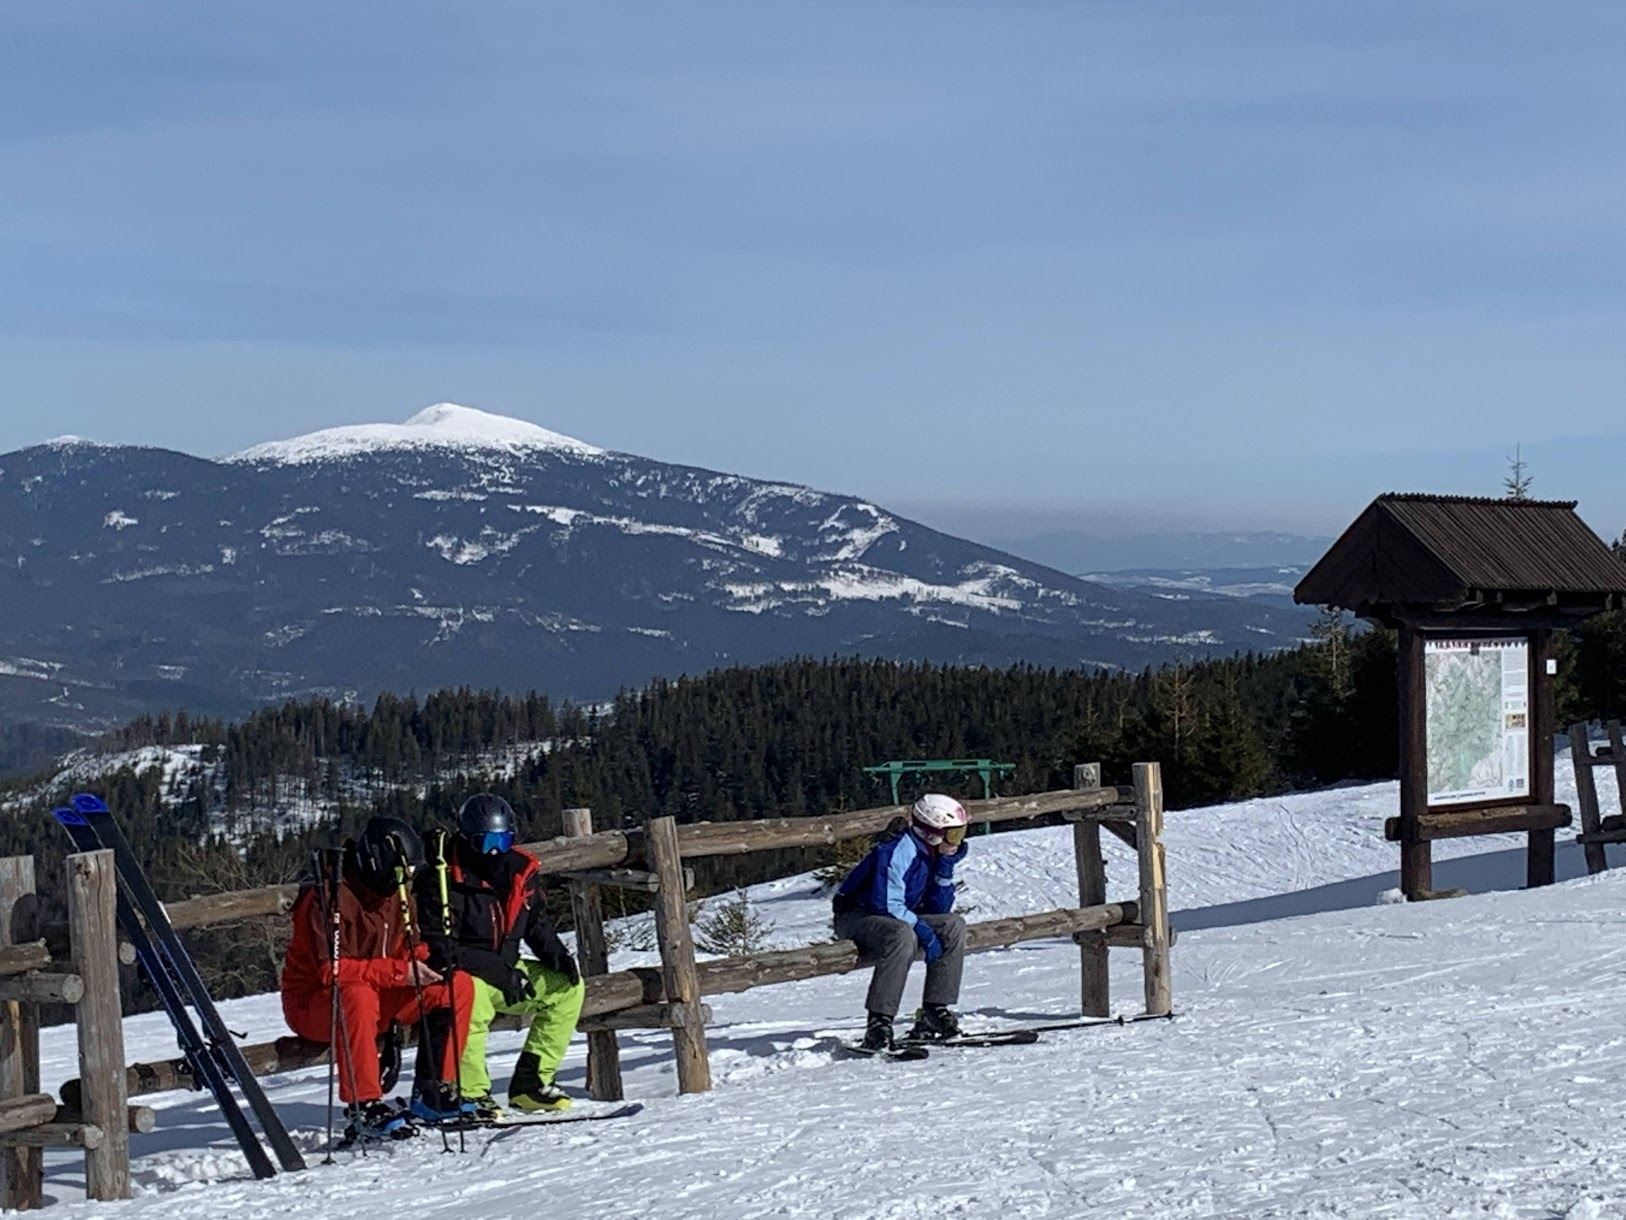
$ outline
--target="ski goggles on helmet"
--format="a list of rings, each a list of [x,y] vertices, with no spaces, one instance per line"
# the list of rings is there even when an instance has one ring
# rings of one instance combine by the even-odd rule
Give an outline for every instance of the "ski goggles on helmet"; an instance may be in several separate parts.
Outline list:
[[[485,833],[472,842],[481,855],[498,854],[504,854],[512,848],[514,836],[512,831],[494,831]]]
[[[963,825],[944,828],[941,833],[945,844],[951,847],[958,848],[965,838],[967,828]]]

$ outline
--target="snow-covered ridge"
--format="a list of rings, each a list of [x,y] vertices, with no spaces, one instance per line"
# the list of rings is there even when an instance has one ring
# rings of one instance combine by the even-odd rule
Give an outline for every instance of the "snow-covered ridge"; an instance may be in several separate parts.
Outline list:
[[[401,424],[366,424],[329,428],[285,440],[259,444],[221,459],[227,462],[301,464],[397,449],[548,450],[595,457],[606,451],[528,422],[450,403],[441,403],[422,410]]]

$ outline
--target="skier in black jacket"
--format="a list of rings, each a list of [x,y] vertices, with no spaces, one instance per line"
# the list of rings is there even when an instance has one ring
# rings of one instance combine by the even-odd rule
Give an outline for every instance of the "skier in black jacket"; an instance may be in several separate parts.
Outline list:
[[[487,1116],[499,1115],[486,1065],[486,1036],[495,1013],[529,1015],[533,1018],[508,1088],[508,1103],[523,1112],[568,1108],[570,1098],[553,1080],[577,1024],[585,993],[577,964],[548,917],[537,859],[513,847],[514,814],[506,800],[490,794],[477,794],[462,805],[455,836],[440,832],[430,838],[430,865],[416,881],[417,900],[431,965],[439,972],[466,971],[473,979],[473,1004],[458,1070],[464,1097]],[[536,960],[520,957],[522,942]]]

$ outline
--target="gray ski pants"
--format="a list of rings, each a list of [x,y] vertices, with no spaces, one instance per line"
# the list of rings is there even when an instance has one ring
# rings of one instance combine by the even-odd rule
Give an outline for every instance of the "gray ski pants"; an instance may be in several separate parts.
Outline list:
[[[866,1002],[867,1011],[894,1018],[899,1009],[908,972],[918,950],[918,941],[911,926],[890,916],[854,911],[836,915],[833,927],[838,938],[853,940],[858,945],[862,960],[874,962],[874,971]],[[918,916],[936,932],[944,950],[938,961],[927,966],[922,1003],[951,1006],[959,1002],[966,942],[964,918],[953,913]]]

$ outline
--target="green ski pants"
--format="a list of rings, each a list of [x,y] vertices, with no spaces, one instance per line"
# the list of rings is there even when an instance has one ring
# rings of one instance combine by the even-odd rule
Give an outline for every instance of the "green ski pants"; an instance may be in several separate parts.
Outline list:
[[[506,1005],[501,991],[478,977],[473,978],[473,999],[467,1035],[459,1063],[461,1089],[464,1097],[479,1097],[491,1093],[491,1083],[486,1064],[486,1038],[495,1014],[528,1015],[533,1017],[521,1051],[537,1054],[541,1079],[551,1081],[566,1051],[577,1024],[585,995],[584,983],[571,984],[564,974],[544,968],[538,961],[521,958],[516,967],[532,981],[532,997],[516,1005]]]

